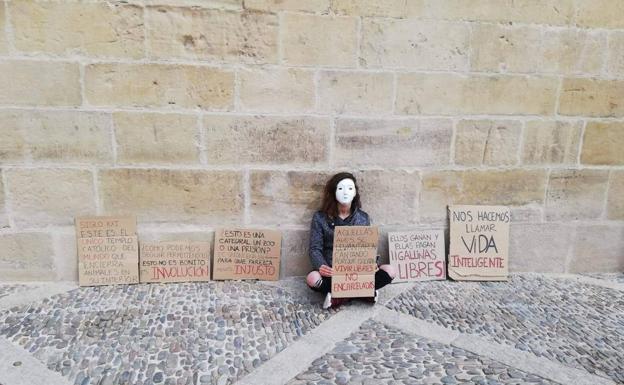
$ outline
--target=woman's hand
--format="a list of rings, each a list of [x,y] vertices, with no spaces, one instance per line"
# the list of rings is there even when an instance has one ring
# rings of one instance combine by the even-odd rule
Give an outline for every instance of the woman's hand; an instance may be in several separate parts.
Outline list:
[[[331,277],[333,274],[333,269],[330,267],[326,265],[321,265],[319,269],[319,273],[324,277]]]

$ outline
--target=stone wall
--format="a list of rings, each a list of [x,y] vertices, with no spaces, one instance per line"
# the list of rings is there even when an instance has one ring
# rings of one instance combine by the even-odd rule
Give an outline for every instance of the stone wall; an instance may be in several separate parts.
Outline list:
[[[512,207],[510,270],[560,272],[624,270],[624,1],[618,0],[238,0],[131,0],[124,2],[74,2],[0,1],[0,280],[77,280],[73,217],[94,214],[137,214],[140,239],[211,239],[217,226],[234,225],[279,228],[284,234],[282,276],[306,274],[308,226],[326,178],[338,170],[353,170],[359,179],[364,207],[383,230],[446,227],[446,204],[500,204]]]

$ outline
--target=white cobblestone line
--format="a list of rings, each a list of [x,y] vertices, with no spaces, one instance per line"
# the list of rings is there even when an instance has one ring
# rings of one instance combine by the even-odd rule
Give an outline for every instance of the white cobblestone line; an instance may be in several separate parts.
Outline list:
[[[497,361],[519,370],[537,375],[550,380],[563,384],[588,385],[613,385],[616,383],[608,379],[597,376],[578,369],[562,365],[542,357],[537,357],[530,353],[521,351],[508,346],[490,342],[480,337],[462,333],[385,308],[379,308],[374,317],[375,320],[399,329],[407,333],[416,335],[454,346]]]
[[[70,385],[70,382],[58,373],[48,369],[44,364],[39,361],[27,352],[19,347],[15,346],[5,339],[0,338],[0,384],[5,385],[33,385],[37,384],[56,385]]]
[[[322,356],[333,349],[336,342],[342,341],[354,332],[358,330],[361,324],[372,317],[378,312],[385,309],[384,304],[403,292],[413,287],[413,284],[401,284],[399,285],[389,285],[380,291],[380,298],[378,303],[373,306],[363,303],[352,302],[346,305],[336,314],[306,335],[236,382],[236,385],[279,385],[284,384],[309,367],[314,360]]]
[[[53,283],[44,283],[38,284],[31,289],[14,293],[0,299],[0,310],[7,309],[16,306],[24,305],[32,302],[39,301],[54,295],[61,294],[79,287],[76,282],[55,282]],[[11,385],[9,384],[1,384],[4,385]]]

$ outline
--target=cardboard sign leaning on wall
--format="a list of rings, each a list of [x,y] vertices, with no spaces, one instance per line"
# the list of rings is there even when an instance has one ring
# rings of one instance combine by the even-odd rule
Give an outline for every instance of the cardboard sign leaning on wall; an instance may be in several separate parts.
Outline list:
[[[334,238],[332,264],[333,272],[331,293],[332,297],[339,298],[373,297],[374,295],[377,247],[378,243],[378,228],[371,226],[337,226],[334,230]]]
[[[281,249],[281,232],[273,230],[233,228],[235,229],[218,229],[215,234],[213,280],[243,279],[279,280]]]
[[[450,238],[448,269],[449,276],[455,280],[492,281],[506,281],[508,276],[509,227],[511,216],[509,208],[502,206],[461,206],[449,206]]]
[[[84,217],[75,219],[77,242],[77,248],[79,264],[79,286],[93,286],[117,284],[133,284],[139,282],[138,255],[138,240],[136,234],[136,217]]]
[[[415,231],[393,232],[388,233],[389,256],[390,264],[396,269],[396,275],[393,282],[414,282],[421,281],[442,280],[446,279],[445,258],[445,242],[443,230],[413,230]]]
[[[141,242],[140,247],[140,283],[155,282],[165,283],[180,282],[201,282],[210,280],[210,242],[174,241],[169,242]]]

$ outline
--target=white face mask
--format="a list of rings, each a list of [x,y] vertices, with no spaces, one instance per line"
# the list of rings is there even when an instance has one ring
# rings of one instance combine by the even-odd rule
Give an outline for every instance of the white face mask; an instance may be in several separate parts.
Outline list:
[[[354,181],[350,179],[342,179],[337,185],[335,194],[336,200],[340,203],[344,205],[350,204],[353,200],[356,194],[356,190]]]

